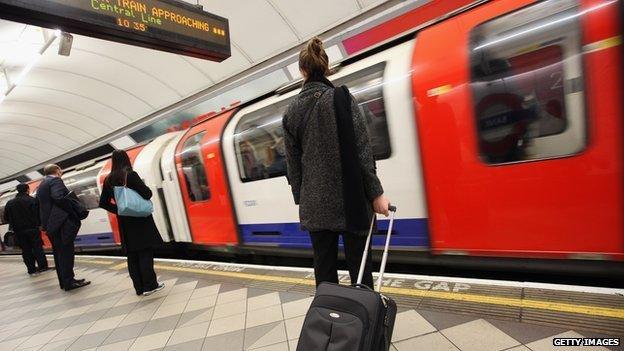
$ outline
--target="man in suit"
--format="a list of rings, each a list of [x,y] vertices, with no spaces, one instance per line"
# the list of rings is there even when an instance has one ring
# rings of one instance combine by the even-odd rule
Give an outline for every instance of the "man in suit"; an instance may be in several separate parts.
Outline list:
[[[36,199],[29,195],[30,191],[28,184],[22,183],[16,186],[17,195],[6,204],[4,214],[5,219],[9,224],[9,228],[15,232],[17,242],[22,250],[22,257],[27,269],[29,275],[34,276],[49,269],[43,248],[40,229],[40,221],[38,203]]]
[[[74,263],[74,242],[81,225],[79,214],[77,214],[68,189],[61,178],[62,172],[59,165],[51,164],[44,167],[45,178],[38,188],[37,197],[39,201],[41,224],[48,234],[53,248],[54,258],[57,269],[57,274],[61,288],[67,291],[82,287],[91,283],[83,279],[75,280],[73,269]]]

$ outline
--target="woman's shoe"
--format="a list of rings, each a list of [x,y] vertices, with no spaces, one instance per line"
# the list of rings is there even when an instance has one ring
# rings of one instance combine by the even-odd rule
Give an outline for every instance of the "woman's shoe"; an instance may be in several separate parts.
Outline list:
[[[165,284],[163,283],[158,283],[158,286],[154,289],[149,291],[143,292],[143,296],[148,296],[163,289],[165,286]]]

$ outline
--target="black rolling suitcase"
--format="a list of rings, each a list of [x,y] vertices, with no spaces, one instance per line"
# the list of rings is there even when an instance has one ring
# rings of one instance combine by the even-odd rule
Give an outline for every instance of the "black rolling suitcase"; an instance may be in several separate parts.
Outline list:
[[[393,300],[379,292],[383,279],[396,207],[390,206],[391,216],[376,290],[361,284],[364,267],[369,250],[367,245],[363,255],[357,283],[352,286],[341,285],[330,283],[321,283],[317,289],[315,297],[306,315],[297,346],[297,351],[385,351],[389,350],[397,310],[396,304]],[[374,222],[374,218],[366,241],[370,244]]]

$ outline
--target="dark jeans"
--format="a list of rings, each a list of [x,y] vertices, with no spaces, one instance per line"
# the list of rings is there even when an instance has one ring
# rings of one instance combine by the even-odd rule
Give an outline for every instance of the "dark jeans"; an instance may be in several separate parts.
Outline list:
[[[310,232],[314,255],[314,267],[316,283],[317,287],[322,282],[329,282],[338,283],[337,267],[338,255],[338,244],[340,233],[329,231]],[[342,235],[344,246],[346,260],[352,284],[356,283],[363,253],[366,243],[366,236],[361,236],[347,233]],[[369,252],[366,263],[362,283],[367,286],[373,288],[371,256]]]
[[[129,274],[133,282],[133,285],[137,294],[141,294],[147,291],[153,290],[158,286],[157,279],[154,269],[153,250],[149,249],[148,250],[132,251],[127,251],[127,262]]]
[[[72,283],[74,279],[74,242],[64,244],[60,233],[53,233],[48,235],[52,245],[55,265],[60,287],[64,288]]]
[[[35,228],[34,229],[16,232],[16,237],[18,244],[22,250],[22,257],[30,275],[40,270],[47,269],[48,267],[39,230]]]

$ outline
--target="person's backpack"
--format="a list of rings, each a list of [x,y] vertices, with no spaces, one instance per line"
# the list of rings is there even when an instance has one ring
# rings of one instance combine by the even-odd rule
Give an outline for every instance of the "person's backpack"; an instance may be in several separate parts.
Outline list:
[[[127,175],[126,173],[123,186],[114,186],[114,196],[117,207],[117,214],[122,216],[139,217],[148,217],[153,211],[153,203],[149,200],[145,199],[135,191],[127,187]]]

